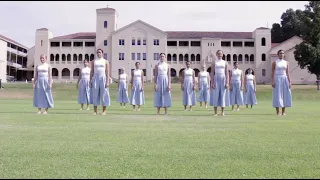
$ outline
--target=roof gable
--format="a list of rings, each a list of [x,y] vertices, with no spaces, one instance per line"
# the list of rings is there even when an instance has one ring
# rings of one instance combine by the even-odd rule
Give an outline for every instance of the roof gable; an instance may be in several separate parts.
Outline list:
[[[135,25],[136,24],[140,23],[157,31],[165,35],[167,35],[167,33],[147,23],[141,20],[136,20],[138,21],[134,21],[134,22],[127,25],[111,33],[111,35],[113,35],[119,33],[119,32],[124,30],[131,26]]]
[[[303,40],[303,39],[297,36],[294,36],[290,38],[285,41],[282,42],[271,48],[270,53],[271,54],[277,54],[277,51],[281,49],[282,50],[287,51],[293,48],[298,44],[300,44]]]

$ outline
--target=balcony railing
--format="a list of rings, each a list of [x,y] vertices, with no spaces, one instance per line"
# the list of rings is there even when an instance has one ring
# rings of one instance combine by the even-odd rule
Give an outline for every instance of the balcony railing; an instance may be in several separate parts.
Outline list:
[[[27,55],[27,54],[21,51],[19,51],[16,49],[10,48],[12,47],[7,47],[7,51],[8,51],[17,55],[19,55],[23,57],[26,57]]]

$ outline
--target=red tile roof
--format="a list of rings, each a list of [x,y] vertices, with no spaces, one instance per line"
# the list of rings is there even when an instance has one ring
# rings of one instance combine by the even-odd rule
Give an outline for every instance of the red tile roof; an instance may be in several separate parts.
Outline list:
[[[117,11],[115,9],[111,8],[101,8],[96,10],[106,10]]]
[[[260,27],[256,29],[263,29],[267,30],[268,29],[269,31],[269,28],[265,27]]]
[[[41,28],[36,30],[44,30],[48,31],[48,29],[46,28]]]
[[[194,39],[209,38],[213,38],[232,39],[252,39],[252,32],[205,32],[185,31],[167,31],[167,38],[170,39]],[[78,32],[80,33],[75,33],[62,36],[55,37],[52,39],[95,39],[96,37],[96,33],[94,32]]]
[[[27,47],[11,39],[0,34],[0,39],[1,39],[7,42],[14,44],[23,48],[28,49]]]
[[[273,48],[279,45],[281,43],[272,43],[271,46],[271,48]]]
[[[95,39],[96,37],[96,33],[94,32],[78,32],[80,33],[75,33],[62,36],[55,37],[52,39]]]
[[[192,39],[211,38],[232,39],[252,39],[252,32],[205,32],[187,31],[167,31],[167,38],[170,39]]]

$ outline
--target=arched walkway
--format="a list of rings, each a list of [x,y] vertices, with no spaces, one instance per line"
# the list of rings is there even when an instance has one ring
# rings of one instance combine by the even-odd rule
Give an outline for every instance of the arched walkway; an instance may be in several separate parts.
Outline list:
[[[68,68],[64,68],[62,71],[62,79],[69,79],[70,77],[70,70]]]
[[[195,73],[195,76],[198,77],[198,75],[200,71],[200,70],[196,68],[194,69]]]
[[[58,75],[58,70],[56,68],[52,68],[52,76],[57,77]]]
[[[80,70],[81,69],[78,68],[74,69],[73,74],[73,78],[81,76],[80,75]]]
[[[171,73],[171,77],[176,77],[177,73],[176,75],[176,70],[173,68],[171,68],[170,73]]]

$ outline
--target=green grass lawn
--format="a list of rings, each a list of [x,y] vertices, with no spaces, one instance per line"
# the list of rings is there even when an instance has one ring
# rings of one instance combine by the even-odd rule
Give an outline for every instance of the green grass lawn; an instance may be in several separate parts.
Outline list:
[[[112,84],[110,92],[112,96],[112,106],[108,108],[108,116],[92,116],[92,111],[79,111],[80,107],[77,103],[77,92],[74,84],[54,84],[53,88],[55,108],[49,110],[49,115],[36,115],[37,109],[32,106],[32,99],[33,93],[31,84],[3,84],[6,88],[0,91],[0,178],[320,178],[320,94],[314,86],[293,86],[293,107],[287,110],[287,116],[276,116],[272,105],[271,86],[259,86],[257,91],[258,105],[251,109],[242,108],[240,112],[231,112],[229,107],[225,117],[213,117],[213,111],[198,108],[199,104],[190,112],[184,112],[181,100],[180,85],[172,85],[173,106],[170,110],[168,116],[155,116],[156,110],[153,106],[153,98],[152,85],[147,85],[145,89],[146,103],[141,112],[132,112],[130,105],[125,109],[120,109],[116,99],[116,84]]]

